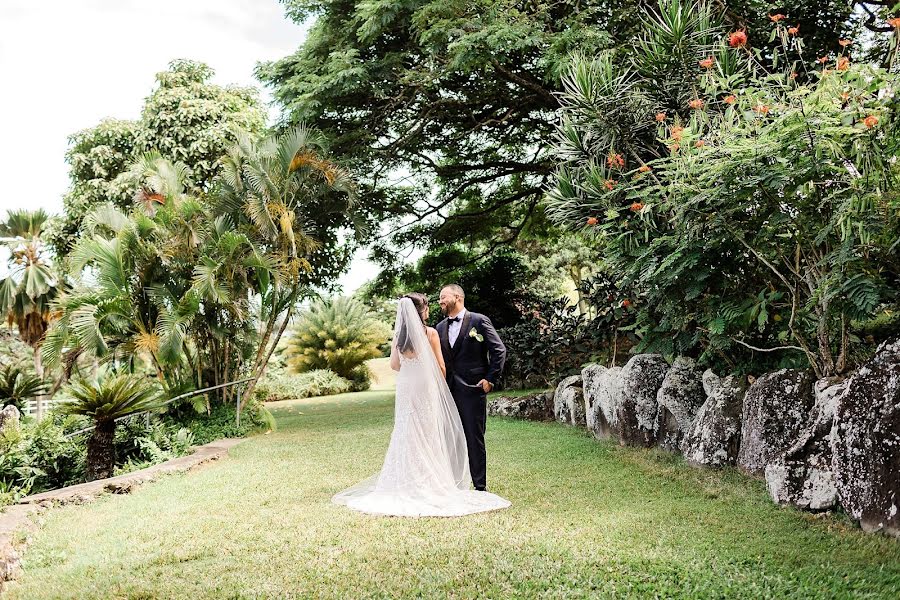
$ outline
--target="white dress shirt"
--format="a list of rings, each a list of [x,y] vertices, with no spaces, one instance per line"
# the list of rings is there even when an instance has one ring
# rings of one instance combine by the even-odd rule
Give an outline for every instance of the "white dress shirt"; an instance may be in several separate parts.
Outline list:
[[[449,323],[448,336],[448,340],[451,347],[454,347],[460,332],[462,325],[462,321],[464,318],[466,313],[466,309],[462,309],[456,316],[460,320],[457,322],[453,322]]]

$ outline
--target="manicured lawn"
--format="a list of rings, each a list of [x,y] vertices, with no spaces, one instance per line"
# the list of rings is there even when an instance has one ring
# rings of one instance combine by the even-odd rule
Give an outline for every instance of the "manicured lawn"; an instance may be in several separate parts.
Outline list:
[[[581,431],[557,425],[493,419],[488,423],[489,487],[514,502],[509,510],[453,519],[409,519],[368,517],[329,503],[330,495],[379,469],[392,421],[392,393],[366,393],[282,403],[274,408],[280,431],[251,439],[232,450],[231,457],[187,474],[169,477],[126,496],[110,496],[92,504],[51,510],[25,553],[26,573],[8,592],[8,598],[127,598],[484,597],[839,597],[896,598],[900,590],[900,540],[864,535],[841,518],[811,516],[771,505],[762,484],[730,471],[695,471],[673,457],[596,442]]]

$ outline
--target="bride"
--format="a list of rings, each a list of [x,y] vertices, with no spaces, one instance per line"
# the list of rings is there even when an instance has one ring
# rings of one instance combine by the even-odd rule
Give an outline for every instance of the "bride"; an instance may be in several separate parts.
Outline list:
[[[392,369],[399,371],[396,386],[395,423],[382,469],[379,473],[334,496],[332,501],[358,511],[381,515],[414,516],[458,516],[510,507],[510,502],[492,493],[470,489],[470,476],[466,442],[459,414],[445,380],[445,367],[436,330],[427,326],[428,306],[424,294],[412,293],[401,298],[398,308],[390,359]]]

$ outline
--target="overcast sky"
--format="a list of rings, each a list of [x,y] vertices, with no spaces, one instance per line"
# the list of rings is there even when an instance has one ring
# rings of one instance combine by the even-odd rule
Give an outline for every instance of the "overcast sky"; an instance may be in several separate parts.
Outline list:
[[[104,117],[138,119],[144,98],[152,91],[155,73],[164,70],[172,59],[183,58],[203,61],[215,69],[215,83],[260,86],[252,75],[256,62],[280,58],[294,51],[304,40],[306,29],[286,19],[278,0],[75,0],[0,0],[0,171],[5,189],[0,198],[0,214],[11,208],[43,208],[53,213],[62,212],[62,196],[69,184],[64,156],[69,134],[94,126]],[[359,257],[349,274],[340,279],[348,293],[375,275],[375,268]],[[262,89],[262,99],[268,103],[271,96]]]

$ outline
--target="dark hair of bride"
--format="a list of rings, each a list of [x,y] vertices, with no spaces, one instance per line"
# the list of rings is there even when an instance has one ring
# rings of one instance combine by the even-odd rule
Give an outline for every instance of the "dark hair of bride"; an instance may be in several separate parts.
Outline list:
[[[400,299],[407,298],[411,300],[419,316],[423,326],[427,326],[425,320],[425,312],[428,306],[427,297],[423,294],[414,292],[403,295]],[[406,353],[414,351],[414,346],[411,337],[404,326],[397,333],[397,348],[402,353]]]

